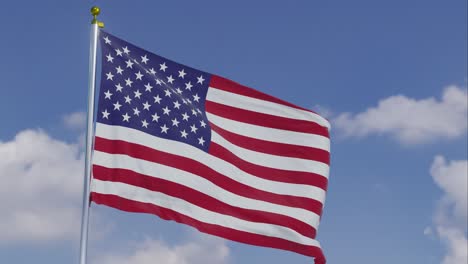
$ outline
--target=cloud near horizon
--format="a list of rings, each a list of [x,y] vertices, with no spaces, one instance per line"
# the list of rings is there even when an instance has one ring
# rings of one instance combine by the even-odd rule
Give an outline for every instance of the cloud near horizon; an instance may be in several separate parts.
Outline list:
[[[24,241],[38,241],[72,239],[76,239],[79,231],[82,185],[83,166],[84,162],[82,154],[77,144],[63,142],[52,138],[43,131],[38,129],[21,131],[9,142],[0,142],[0,179],[2,183],[0,187],[0,199],[8,202],[0,203],[0,209],[2,213],[2,221],[0,221],[0,243],[8,243]]]
[[[436,99],[432,97],[420,100],[407,97],[403,95],[395,95],[379,101],[376,107],[371,107],[360,113],[342,113],[331,121],[340,134],[346,137],[361,137],[373,134],[386,134],[394,137],[403,144],[418,144],[432,142],[439,139],[453,139],[465,135],[467,130],[467,120],[468,102],[467,89],[453,85],[445,88],[440,100]]]
[[[226,264],[230,263],[230,251],[223,239],[218,238],[202,234],[194,234],[194,237],[178,245],[169,245],[163,241],[159,240],[148,239],[142,242],[129,246],[133,249],[129,252],[108,252],[101,256],[96,257],[92,263],[95,264],[151,264],[155,263],[174,264]]]
[[[432,164],[430,171],[432,177],[436,184],[444,193],[437,205],[434,215],[434,232],[447,248],[446,254],[441,264],[464,264],[468,263],[468,252],[467,223],[468,219],[467,215],[468,205],[468,160],[460,160],[447,162],[443,156],[436,156]]]

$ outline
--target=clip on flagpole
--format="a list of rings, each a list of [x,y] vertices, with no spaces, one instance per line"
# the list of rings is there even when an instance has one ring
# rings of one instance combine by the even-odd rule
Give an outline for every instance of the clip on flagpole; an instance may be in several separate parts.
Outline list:
[[[91,31],[90,51],[89,64],[88,101],[87,122],[85,166],[84,189],[81,225],[80,256],[80,264],[86,264],[89,218],[90,196],[91,165],[92,150],[93,144],[93,134],[94,126],[93,126],[95,98],[96,74],[97,52],[97,48],[98,32],[100,27],[104,27],[103,23],[96,19],[100,12],[100,8],[95,6],[91,8],[91,13],[93,16]]]

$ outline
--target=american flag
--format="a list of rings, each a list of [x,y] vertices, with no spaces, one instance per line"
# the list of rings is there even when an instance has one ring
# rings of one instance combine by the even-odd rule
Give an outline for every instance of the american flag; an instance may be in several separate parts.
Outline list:
[[[316,235],[326,194],[329,171],[329,122],[315,113],[223,78],[172,61],[135,46],[104,31],[99,32],[102,55],[102,69],[93,157],[93,178],[91,182],[91,198],[94,202],[130,212],[147,213],[192,226],[203,232],[243,243],[287,250],[314,257],[316,263],[326,263]]]

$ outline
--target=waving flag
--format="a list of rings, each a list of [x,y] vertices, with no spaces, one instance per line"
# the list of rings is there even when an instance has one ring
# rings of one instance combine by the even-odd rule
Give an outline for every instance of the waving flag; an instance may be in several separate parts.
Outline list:
[[[329,173],[329,122],[315,113],[223,78],[172,61],[135,46],[101,30],[102,73],[98,107],[93,160],[93,178],[91,184],[91,198],[94,202],[126,211],[152,214],[192,226],[203,232],[244,243],[287,250],[314,257],[316,263],[326,263],[316,236],[324,203]]]

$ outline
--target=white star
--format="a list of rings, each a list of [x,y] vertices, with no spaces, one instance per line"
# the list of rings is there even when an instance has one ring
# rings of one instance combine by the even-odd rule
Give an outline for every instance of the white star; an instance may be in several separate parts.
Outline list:
[[[161,99],[158,94],[155,98],[154,96],[154,101],[155,99],[154,103],[156,103],[160,104]]]
[[[137,107],[136,107],[132,110],[134,111],[134,115],[139,116],[140,111],[139,111]]]
[[[148,128],[148,124],[146,120],[143,120],[142,123],[142,127]]]
[[[197,115],[197,111],[194,109],[190,110],[192,111],[192,115],[196,116]]]
[[[165,92],[165,96],[170,97],[171,95],[171,91],[170,93],[169,89],[167,89],[163,92]]]
[[[198,78],[197,76],[197,81],[198,79],[197,83],[202,84],[203,84],[203,83],[205,80],[201,74]]]
[[[142,94],[141,93],[139,90],[135,91],[134,94],[135,96],[133,97],[137,98],[142,99],[140,98]]]
[[[140,71],[137,73],[135,73],[137,81],[138,80],[142,80],[143,74],[142,75]]]
[[[181,104],[177,101],[175,101],[174,104],[174,108],[179,109],[180,109]]]
[[[200,96],[199,98],[198,94],[196,94],[193,96],[194,100],[194,101],[199,102]]]
[[[182,118],[184,121],[188,121],[189,117],[190,116],[186,113],[182,114],[183,118]]]
[[[106,56],[107,58],[107,62],[109,62],[113,63],[114,56],[113,58],[110,53]]]
[[[152,121],[154,121],[158,122],[158,121],[160,117],[157,113],[154,113],[152,116]]]
[[[123,121],[125,121],[129,122],[130,117],[126,112],[125,115],[122,115],[123,119]]]
[[[199,109],[197,109],[197,112],[201,115],[202,115],[202,111]]]
[[[164,125],[160,127],[161,129],[161,133],[166,133],[166,135],[169,128],[164,124]]]
[[[108,37],[107,35],[106,37],[102,38],[105,40],[105,44],[109,44],[110,46],[111,42],[111,41]]]
[[[115,49],[117,56],[122,56],[123,54],[121,50],[119,49]]]
[[[186,90],[192,90],[190,89],[194,86],[190,83],[192,82],[185,83],[186,86]]]
[[[130,52],[130,51],[127,46],[123,48],[123,52],[128,55]]]
[[[149,109],[151,106],[148,102],[147,100],[144,104],[143,102],[143,106],[144,110],[148,110],[149,112]]]
[[[162,83],[160,79],[156,79],[156,84],[162,86]]]
[[[205,128],[206,127],[206,123],[202,120],[201,122],[200,120],[201,126],[201,127]]]
[[[188,135],[186,131],[184,130],[182,131],[181,132],[181,137],[186,138],[187,138],[187,134]]]
[[[142,63],[148,64],[147,63],[149,60],[147,57],[146,53],[144,56],[141,56]]]
[[[191,131],[192,132],[197,133],[195,132],[199,129],[194,125],[192,125],[191,127],[190,125]]]
[[[183,80],[186,74],[183,68],[181,71],[178,71],[179,75],[178,77],[182,78]]]
[[[105,99],[111,99],[112,94],[113,95],[110,91],[109,89],[108,91],[104,93],[105,95]]]
[[[132,70],[133,66],[134,63],[133,63],[130,59],[126,61],[127,66],[125,67],[130,68],[131,68]]]
[[[178,127],[179,122],[180,123],[175,117],[172,121],[172,125]]]
[[[155,73],[157,72],[153,69],[155,68],[152,68],[148,71],[153,75],[157,74]]]
[[[169,114],[171,110],[166,106],[167,107],[163,108],[163,114],[169,115]]]
[[[127,95],[128,96],[124,97],[125,101],[125,103],[131,104],[131,100],[133,100]]]
[[[114,110],[119,110],[120,112],[120,107],[122,106],[119,102],[118,100],[117,102],[113,104],[114,106]]]
[[[153,88],[150,84],[151,83],[147,83],[145,86],[145,91],[151,92],[152,87]]]
[[[123,70],[120,66],[120,64],[117,68],[116,66],[117,74],[118,74],[122,75],[123,71]]]
[[[171,74],[169,77],[167,77],[169,83],[172,84],[174,80]]]
[[[160,64],[160,70],[164,71],[165,72],[168,67],[167,67],[165,62],[162,64]]]
[[[122,87],[120,83],[119,82],[116,86],[115,84],[116,90],[116,91],[121,92],[122,92],[123,87]]]
[[[106,110],[102,112],[103,118],[108,119],[110,118],[108,118],[110,114],[111,113],[107,112],[107,110],[106,108]]]
[[[107,80],[113,80],[114,75],[110,72],[106,74],[107,76]]]
[[[188,104],[187,100],[184,98],[182,98],[182,102],[186,105]]]
[[[126,82],[126,86],[127,86],[131,87],[133,82],[133,80],[132,82],[130,78],[128,78],[124,81]]]
[[[179,88],[176,88],[176,92],[179,94],[182,94],[183,91]]]
[[[199,144],[203,146],[205,141],[203,138],[204,137],[200,137],[199,139],[198,137]]]

